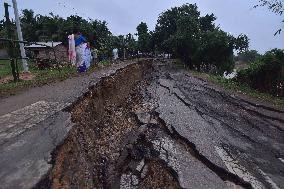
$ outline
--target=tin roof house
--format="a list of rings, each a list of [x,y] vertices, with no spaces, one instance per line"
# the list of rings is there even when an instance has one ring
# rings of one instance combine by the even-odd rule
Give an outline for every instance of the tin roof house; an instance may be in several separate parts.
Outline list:
[[[35,42],[35,43],[30,45],[26,45],[25,48],[27,52],[27,56],[30,57],[38,59],[56,59],[57,61],[68,62],[68,48],[60,42]]]

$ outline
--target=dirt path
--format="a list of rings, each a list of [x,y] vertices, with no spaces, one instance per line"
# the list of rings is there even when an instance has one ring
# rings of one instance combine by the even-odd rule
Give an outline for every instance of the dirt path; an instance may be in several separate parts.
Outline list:
[[[48,131],[50,138],[41,138],[41,140],[51,141],[53,145],[52,155],[45,164],[37,164],[31,168],[45,172],[36,188],[203,188],[271,188],[276,189],[284,187],[284,111],[278,110],[246,101],[218,89],[204,81],[191,76],[185,71],[176,69],[170,62],[148,61],[141,63],[127,65],[124,69],[119,69],[111,76],[100,79],[90,88],[70,105],[66,105],[65,111],[59,111],[57,116],[47,120],[42,126],[37,126],[32,136],[42,136]],[[0,135],[0,142],[6,151],[14,151],[22,140],[21,136],[16,139],[7,131],[5,135]],[[5,185],[24,189],[29,183],[15,179],[15,175],[13,185]],[[62,110],[62,104],[49,104],[41,103],[39,107],[53,107]],[[59,130],[62,120],[71,120],[64,129]],[[0,177],[3,183],[8,183],[10,177]],[[32,135],[22,130],[17,130],[13,133],[24,132],[27,138]],[[42,120],[49,114],[40,114]],[[34,123],[38,123],[38,119],[30,119]],[[54,132],[63,133],[56,137]],[[7,167],[2,160],[1,166]],[[50,150],[42,153],[49,154]],[[28,178],[27,174],[20,173]]]

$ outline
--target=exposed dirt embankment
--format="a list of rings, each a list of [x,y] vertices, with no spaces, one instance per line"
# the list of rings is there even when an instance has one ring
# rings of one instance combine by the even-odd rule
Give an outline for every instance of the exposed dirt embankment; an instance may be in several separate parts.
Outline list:
[[[97,85],[91,88],[89,92],[76,103],[71,109],[72,116],[73,120],[76,124],[65,141],[54,154],[54,166],[48,178],[37,187],[42,188],[113,188],[126,187],[130,184],[135,185],[136,180],[133,176],[126,174],[133,166],[128,163],[137,164],[151,148],[140,146],[147,146],[147,142],[140,138],[139,130],[141,130],[139,122],[134,112],[141,108],[141,99],[140,88],[147,85],[147,75],[152,69],[150,60],[135,64],[130,65],[123,69],[119,70],[114,74],[101,80]],[[143,177],[144,186],[155,187],[160,187],[169,186],[174,188],[178,187],[177,181],[165,165],[154,158],[147,160],[147,177],[143,166],[139,172],[145,174]],[[130,160],[136,158],[134,162]],[[155,152],[149,152],[150,154]]]
[[[129,65],[104,78],[77,101],[69,110],[75,125],[62,145],[57,148],[53,155],[53,168],[47,178],[42,182],[38,184],[37,188],[145,188],[261,188],[268,188],[272,184],[281,186],[281,181],[277,180],[278,176],[282,178],[282,153],[281,146],[283,142],[281,119],[283,112],[278,112],[271,109],[240,100],[214,88],[203,81],[189,75],[185,72],[177,70],[171,62],[153,61],[145,61]],[[269,167],[262,166],[263,161],[270,162]],[[264,139],[276,145],[267,145]],[[264,129],[270,132],[260,132]]]

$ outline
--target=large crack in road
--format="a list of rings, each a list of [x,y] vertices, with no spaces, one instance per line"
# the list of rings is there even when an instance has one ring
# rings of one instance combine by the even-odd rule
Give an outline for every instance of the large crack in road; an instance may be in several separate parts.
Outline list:
[[[176,69],[171,61],[162,62],[149,60],[130,65],[103,79],[93,87],[75,103],[67,109],[72,115],[72,120],[75,124],[66,139],[53,153],[53,167],[50,173],[34,188],[217,188],[284,188],[284,166],[283,162],[284,154],[283,111],[250,102],[228,94],[215,88],[204,81],[191,76],[185,71]]]

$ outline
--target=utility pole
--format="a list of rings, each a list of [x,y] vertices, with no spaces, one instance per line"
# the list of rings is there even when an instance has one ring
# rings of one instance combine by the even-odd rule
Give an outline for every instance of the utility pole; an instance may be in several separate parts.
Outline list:
[[[126,57],[126,51],[125,50],[126,46],[124,36],[123,37],[123,61],[125,61]]]
[[[20,20],[18,10],[17,4],[16,0],[12,0],[13,4],[15,19],[17,31],[18,39],[19,41],[23,41],[23,36],[22,34]],[[24,46],[24,43],[19,43],[20,49],[22,60],[22,61],[24,72],[28,72],[29,70],[28,71],[28,66],[26,58],[26,54]]]
[[[123,54],[123,62],[125,59],[125,42],[124,35],[122,36],[122,40]]]
[[[15,60],[14,53],[14,48],[13,41],[9,41],[9,52],[8,50],[9,54],[11,63],[12,74],[15,82],[19,80],[19,78],[18,74],[16,70]],[[9,7],[8,3],[4,3],[5,11],[5,16],[6,20],[5,24],[6,24],[7,35],[10,40],[12,39],[12,35],[11,22],[9,16]]]

